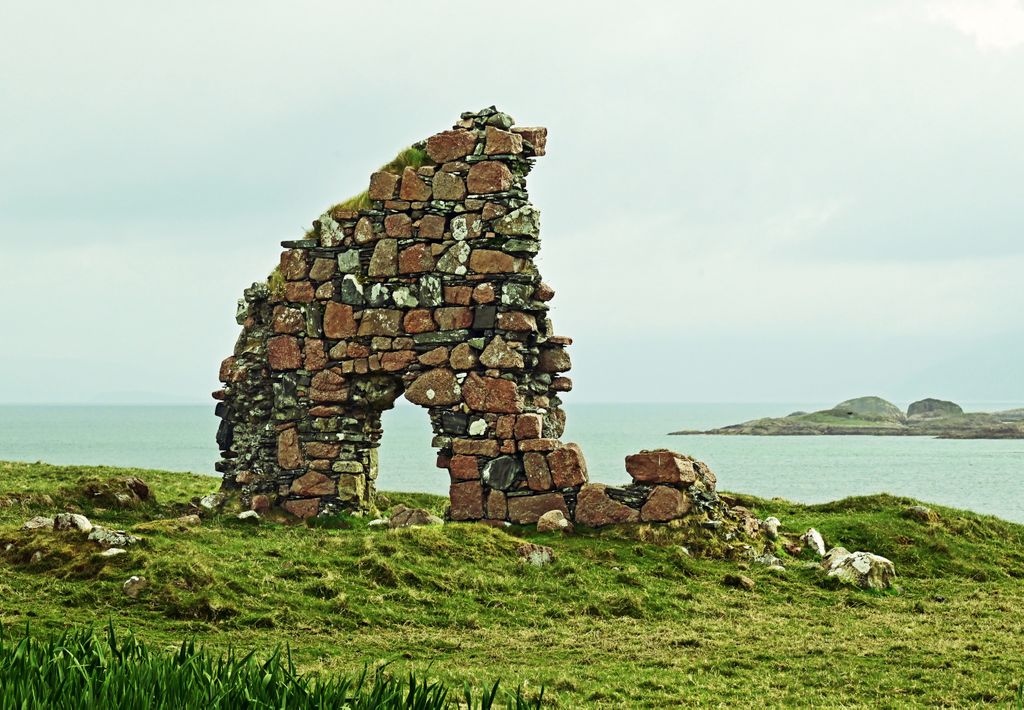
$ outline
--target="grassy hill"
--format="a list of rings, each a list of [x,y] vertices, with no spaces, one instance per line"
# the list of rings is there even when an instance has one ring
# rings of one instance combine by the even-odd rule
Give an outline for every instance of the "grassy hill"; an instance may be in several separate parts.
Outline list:
[[[20,634],[28,623],[36,634],[93,623],[132,632],[153,650],[175,652],[190,637],[210,650],[266,653],[286,643],[299,670],[325,677],[387,666],[387,674],[425,673],[453,687],[490,688],[495,681],[535,698],[543,685],[545,705],[553,707],[654,707],[721,704],[865,706],[1019,704],[1024,632],[1024,527],[986,516],[934,506],[940,520],[929,524],[902,516],[910,500],[881,494],[814,506],[743,498],[759,517],[778,516],[786,531],[821,530],[827,542],[892,558],[900,578],[898,591],[874,593],[827,584],[815,567],[777,552],[788,564],[783,575],[729,556],[729,546],[702,546],[684,531],[649,525],[581,532],[569,537],[466,523],[392,531],[370,528],[360,519],[339,518],[322,527],[243,523],[227,512],[191,528],[177,521],[191,497],[211,492],[218,483],[212,478],[154,471],[0,463],[0,624],[8,636]],[[103,558],[79,533],[18,531],[28,517],[66,510],[82,511],[96,524],[129,530],[143,539],[119,557]],[[125,508],[101,507],[106,479],[131,475],[142,477],[156,494],[157,503]],[[523,539],[553,547],[557,560],[544,568],[523,564],[514,549]],[[441,513],[446,500],[425,494],[388,494],[391,504],[421,505]],[[124,595],[121,585],[134,574],[150,582],[135,599]],[[752,592],[723,584],[724,576],[740,573],[756,581]]]

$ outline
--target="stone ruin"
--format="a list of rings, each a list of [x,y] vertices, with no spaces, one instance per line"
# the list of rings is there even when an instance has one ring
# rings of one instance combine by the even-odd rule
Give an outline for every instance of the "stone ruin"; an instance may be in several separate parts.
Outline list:
[[[237,494],[245,507],[262,512],[278,507],[299,518],[343,512],[373,513],[381,414],[400,396],[428,410],[438,465],[450,474],[450,519],[535,523],[542,514],[556,510],[583,525],[670,520],[699,510],[716,519],[726,509],[716,497],[714,475],[701,462],[665,451],[639,453],[626,461],[636,483],[621,488],[590,483],[581,447],[560,441],[566,423],[560,397],[571,390],[569,338],[555,333],[548,314],[554,291],[542,281],[534,260],[539,250],[539,211],[530,203],[525,181],[537,157],[545,155],[546,128],[515,126],[512,117],[493,108],[463,114],[454,127],[418,142],[370,178],[368,191],[321,214],[303,240],[284,241],[279,266],[268,279],[246,289],[236,317],[243,330],[233,352],[220,366],[223,389],[216,391],[222,489]]]

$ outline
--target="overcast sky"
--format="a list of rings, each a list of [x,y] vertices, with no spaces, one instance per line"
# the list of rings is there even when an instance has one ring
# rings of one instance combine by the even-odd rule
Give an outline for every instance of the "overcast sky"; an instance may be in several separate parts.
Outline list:
[[[833,401],[869,393],[901,400],[938,396],[970,401],[1024,401],[1024,4],[1015,0],[692,2],[185,2],[0,2],[0,402],[208,401],[219,366],[238,334],[232,315],[241,290],[274,267],[282,239],[296,238],[326,206],[365,189],[369,173],[406,145],[449,126],[461,111],[496,104],[523,124],[549,126],[548,152],[529,179],[532,201],[543,211],[541,271],[558,292],[552,313],[558,332],[574,337],[574,401]]]

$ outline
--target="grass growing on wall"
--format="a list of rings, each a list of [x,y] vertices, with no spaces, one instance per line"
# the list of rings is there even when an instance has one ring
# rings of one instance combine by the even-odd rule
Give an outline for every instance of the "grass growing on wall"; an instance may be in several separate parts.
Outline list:
[[[415,169],[431,163],[425,150],[414,147],[408,147],[400,152],[395,158],[380,168],[377,172],[388,172],[400,176],[407,166]],[[368,195],[368,191],[364,191],[331,207],[328,211],[339,209],[357,210],[368,209],[373,205]]]

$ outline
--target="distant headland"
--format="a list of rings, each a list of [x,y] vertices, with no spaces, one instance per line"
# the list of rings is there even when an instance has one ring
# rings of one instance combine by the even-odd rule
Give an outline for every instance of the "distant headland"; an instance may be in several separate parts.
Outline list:
[[[797,411],[784,417],[759,419],[705,431],[675,431],[673,435],[697,434],[774,436],[799,435],[863,435],[928,436],[947,439],[1024,439],[1024,408],[991,413],[967,413],[954,402],[930,398],[914,402],[905,413],[895,405],[881,397],[869,396],[844,401],[831,408],[810,413]]]

